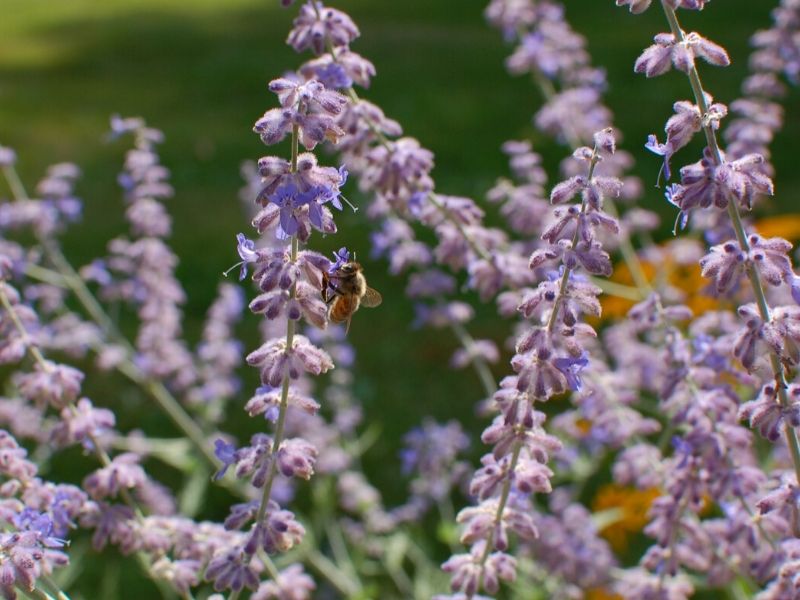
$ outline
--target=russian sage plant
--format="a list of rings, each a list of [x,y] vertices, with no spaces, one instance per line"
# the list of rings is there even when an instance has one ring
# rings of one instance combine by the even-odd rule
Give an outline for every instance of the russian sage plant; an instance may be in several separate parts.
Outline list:
[[[800,281],[792,264],[793,245],[755,216],[763,197],[776,195],[771,147],[800,76],[800,1],[782,0],[773,9],[771,29],[756,32],[741,99],[714,98],[699,76],[706,65],[726,68],[732,62],[721,44],[680,27],[684,12],[721,10],[708,0],[615,0],[632,14],[661,10],[666,27],[632,64],[636,74],[686,76],[686,96],[673,99],[662,137],[626,141],[603,94],[613,83],[592,59],[590,42],[570,25],[564,5],[554,0],[491,0],[484,16],[513,48],[505,66],[512,76],[527,75],[542,100],[533,117],[534,135],[502,144],[511,175],[498,177],[483,201],[449,194],[433,179],[434,155],[366,96],[377,67],[351,48],[361,32],[351,16],[318,0],[280,2],[296,12],[286,43],[309,59],[267,85],[276,98],[252,129],[274,153],[243,164],[245,213],[255,232],[236,237],[239,283],[219,281],[196,344],[183,334],[186,297],[170,242],[172,184],[157,152],[166,136],[139,118],[112,116],[109,142],[130,141],[118,179],[128,233],[111,238],[104,256],[75,267],[63,252],[59,236],[81,217],[76,164],[52,165],[30,194],[16,171],[17,152],[0,145],[0,163],[10,196],[0,202],[0,356],[5,378],[0,410],[0,595],[62,600],[100,593],[70,575],[100,554],[129,556],[148,587],[136,597],[300,600],[310,598],[479,600],[489,598],[678,599],[696,597],[800,599],[800,381]],[[337,233],[336,214],[356,204],[370,234],[358,251],[389,271],[414,307],[414,325],[451,332],[451,357],[435,368],[472,369],[480,385],[472,398],[453,398],[449,422],[420,413],[395,462],[380,469],[407,478],[407,496],[392,506],[366,456],[380,432],[358,403],[358,355],[332,310],[345,299],[344,274],[357,269],[354,248],[322,253]],[[124,430],[117,421],[131,396],[168,419],[165,426]],[[494,305],[491,334],[473,335],[478,305]],[[656,202],[676,212],[673,236],[661,230]],[[652,194],[632,172],[635,160],[664,191]],[[547,144],[563,148],[558,173],[548,173]],[[247,326],[262,342],[247,352],[236,331]],[[78,474],[54,468],[64,456],[79,459]],[[698,161],[677,165],[699,139],[704,146]],[[479,435],[465,427],[475,412],[487,423]],[[366,284],[360,279],[347,306],[356,311]],[[376,329],[374,344],[392,343]]]

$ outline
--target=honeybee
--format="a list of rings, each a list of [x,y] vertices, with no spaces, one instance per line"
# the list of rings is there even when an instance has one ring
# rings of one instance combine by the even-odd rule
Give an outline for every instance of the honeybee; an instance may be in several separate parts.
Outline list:
[[[368,286],[360,263],[353,261],[347,261],[330,274],[323,272],[323,298],[328,305],[328,317],[331,322],[337,323],[346,322],[346,331],[348,331],[353,314],[362,306],[370,308],[379,306],[383,300],[381,294],[374,289]]]

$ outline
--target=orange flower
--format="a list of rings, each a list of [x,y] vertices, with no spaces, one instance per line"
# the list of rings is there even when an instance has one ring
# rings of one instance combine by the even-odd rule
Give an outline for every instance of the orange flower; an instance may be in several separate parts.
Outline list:
[[[585,592],[584,600],[624,600],[622,595],[617,594],[613,593],[604,588],[590,588]]]
[[[656,488],[650,488],[643,490],[628,486],[620,486],[616,484],[606,484],[599,489],[592,503],[592,507],[595,512],[612,509],[619,509],[621,513],[620,517],[602,529],[599,534],[607,540],[615,552],[622,553],[627,549],[629,536],[640,532],[648,522],[647,513],[653,500],[660,495],[660,490]]]
[[[699,264],[683,265],[672,260],[667,251],[662,262],[657,266],[648,262],[640,263],[648,281],[668,285],[682,290],[685,294],[684,303],[698,316],[708,311],[721,308],[721,301],[706,294],[709,281],[702,276]],[[602,314],[603,319],[623,318],[636,302],[625,298],[605,294],[601,296]],[[629,268],[623,263],[615,265],[611,280],[617,283],[632,286],[634,283]]]
[[[800,240],[800,215],[785,214],[783,215],[764,218],[759,220],[754,223],[754,230],[761,235],[765,237],[781,237],[791,241],[795,241]]]

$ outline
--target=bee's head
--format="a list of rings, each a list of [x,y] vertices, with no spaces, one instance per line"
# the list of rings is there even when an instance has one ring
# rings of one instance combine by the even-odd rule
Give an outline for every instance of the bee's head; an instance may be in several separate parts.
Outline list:
[[[360,264],[351,260],[350,262],[344,263],[339,269],[340,272],[346,275],[351,275],[362,270],[362,268]]]

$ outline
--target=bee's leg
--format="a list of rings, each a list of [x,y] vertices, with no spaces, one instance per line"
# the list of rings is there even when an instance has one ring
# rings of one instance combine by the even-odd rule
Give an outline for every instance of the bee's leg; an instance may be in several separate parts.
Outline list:
[[[340,290],[335,286],[329,282],[327,287],[325,291],[326,293],[326,299],[325,297],[326,304],[330,304],[337,295],[341,296],[342,294]],[[330,290],[335,293],[328,297],[327,291]]]

